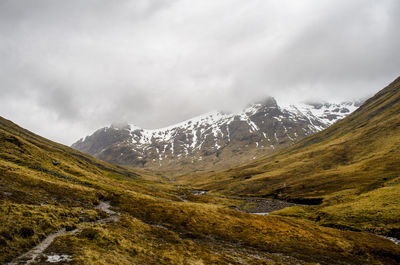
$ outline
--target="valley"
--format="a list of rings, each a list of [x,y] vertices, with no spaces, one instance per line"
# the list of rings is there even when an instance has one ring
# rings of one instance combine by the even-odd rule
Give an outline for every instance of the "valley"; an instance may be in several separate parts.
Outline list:
[[[6,119],[0,119],[0,189],[1,211],[0,252],[1,262],[12,264],[31,257],[30,264],[66,263],[71,264],[241,264],[315,264],[395,264],[400,257],[400,247],[387,238],[377,236],[372,233],[398,238],[399,224],[399,154],[398,143],[400,84],[397,80],[368,101],[353,114],[323,131],[305,139],[289,148],[253,161],[249,164],[223,171],[185,174],[179,176],[160,178],[144,172],[106,163],[67,147],[50,141],[21,128]],[[40,250],[36,256],[26,253],[36,245]],[[104,201],[110,202],[112,211],[105,205]]]
[[[155,0],[91,1],[7,0],[0,3],[0,265],[400,265],[400,67],[399,0],[251,1],[229,0],[213,1]]]

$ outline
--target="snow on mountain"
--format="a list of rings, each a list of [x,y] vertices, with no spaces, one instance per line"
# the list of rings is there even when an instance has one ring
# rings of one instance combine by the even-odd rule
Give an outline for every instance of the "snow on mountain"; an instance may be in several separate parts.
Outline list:
[[[339,104],[323,103],[302,103],[292,104],[285,106],[281,107],[291,112],[295,112],[300,113],[308,117],[317,118],[322,122],[327,125],[331,125],[337,121],[343,118],[357,109],[361,104],[357,102],[347,101]]]
[[[134,125],[129,125],[129,129],[132,136],[132,143],[145,145],[150,144],[154,141],[158,141],[169,142],[174,138],[179,130],[186,130],[191,137],[191,147],[193,148],[198,145],[197,133],[195,133],[198,128],[203,128],[208,127],[212,132],[214,136],[221,132],[220,128],[223,123],[227,123],[233,119],[234,115],[230,114],[225,114],[221,112],[214,111],[196,117],[180,123],[170,126],[158,129],[148,130],[140,128]],[[203,134],[205,130],[201,130],[199,134]]]
[[[114,125],[98,130],[92,135],[78,141],[72,147],[107,161],[120,164],[155,168],[172,169],[188,167],[189,164],[196,169],[203,169],[208,166],[221,167],[234,163],[247,161],[290,145],[299,140],[324,129],[356,110],[360,104],[356,102],[330,103],[307,103],[283,105],[279,106],[274,98],[268,98],[262,102],[253,104],[236,114],[217,111],[207,113],[168,127],[150,130],[127,124],[123,125]]]

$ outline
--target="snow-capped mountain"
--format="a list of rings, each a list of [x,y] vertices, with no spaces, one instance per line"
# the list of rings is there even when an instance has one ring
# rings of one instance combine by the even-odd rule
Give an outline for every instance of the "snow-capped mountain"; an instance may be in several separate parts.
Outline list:
[[[73,144],[72,147],[106,161],[119,164],[166,170],[219,168],[250,160],[290,145],[308,136],[326,128],[355,110],[361,104],[356,102],[344,102],[339,104],[321,103],[295,104],[280,107],[272,97],[261,102],[253,104],[246,108],[241,113],[231,114],[218,111],[208,113],[165,128],[150,130],[143,129],[133,125],[113,125],[98,130],[93,134]]]

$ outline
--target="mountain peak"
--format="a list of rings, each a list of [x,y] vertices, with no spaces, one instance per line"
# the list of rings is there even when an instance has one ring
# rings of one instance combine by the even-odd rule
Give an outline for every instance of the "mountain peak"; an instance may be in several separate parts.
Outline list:
[[[263,105],[267,107],[278,107],[277,100],[276,102],[275,98],[268,96],[270,97],[266,97],[261,100],[255,102],[255,104],[259,104]]]
[[[126,129],[124,130],[128,129],[128,130],[130,129],[130,125],[128,123],[120,122],[116,122],[115,124],[115,122],[111,124],[110,127],[110,128],[118,130],[122,130]]]

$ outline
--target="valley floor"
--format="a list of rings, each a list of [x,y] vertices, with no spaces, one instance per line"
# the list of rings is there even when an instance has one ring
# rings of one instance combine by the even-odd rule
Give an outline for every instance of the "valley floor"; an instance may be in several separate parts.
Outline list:
[[[131,198],[120,198],[129,195],[125,194],[110,198],[113,206],[109,202],[100,200],[86,210],[80,207],[68,207],[69,212],[79,208],[78,220],[44,236],[36,246],[25,252],[7,264],[164,264],[312,264],[313,260],[321,264],[367,264],[372,260],[372,264],[396,264],[392,257],[399,255],[400,247],[385,239],[370,234],[357,232],[347,232],[329,228],[321,228],[308,222],[299,221],[276,216],[259,216],[253,213],[267,213],[295,205],[281,201],[261,198],[250,198],[228,197],[197,190],[165,187],[169,189],[170,199],[165,201],[149,201],[143,197],[138,200]],[[48,206],[33,207],[25,204],[11,204],[12,208],[26,207],[33,212],[49,211]],[[87,210],[92,212],[90,217],[84,214]],[[143,215],[139,217],[138,206]],[[14,219],[10,214],[6,220]],[[329,251],[336,248],[337,253]],[[148,205],[134,205],[138,203]]]

